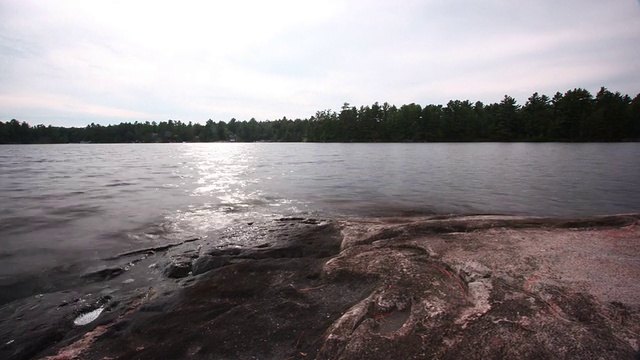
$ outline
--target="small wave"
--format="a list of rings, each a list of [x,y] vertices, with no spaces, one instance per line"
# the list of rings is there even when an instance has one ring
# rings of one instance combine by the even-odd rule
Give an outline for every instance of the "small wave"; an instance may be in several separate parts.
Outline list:
[[[104,185],[106,187],[113,187],[126,186],[135,185],[135,183],[125,182],[114,182],[116,183],[112,183]]]
[[[225,206],[223,204],[220,209],[223,213],[228,214],[238,213],[243,211],[242,207],[233,205],[229,205]]]
[[[31,192],[32,190],[31,188],[25,187],[19,187],[17,188],[13,188],[9,189],[10,191],[14,193]],[[37,199],[41,197],[37,196],[32,196],[29,198],[32,198]],[[12,196],[15,198],[24,198],[24,196]],[[28,195],[27,197],[29,197]]]
[[[63,228],[73,219],[65,218],[61,219],[57,217],[38,215],[40,216],[14,216],[2,218],[2,222],[0,224],[0,231],[9,234],[14,235],[33,232],[45,229]]]
[[[66,162],[69,160],[53,159],[32,159],[34,160],[29,160],[26,162],[37,163],[57,163]]]
[[[89,199],[98,200],[108,199],[112,199],[116,197],[115,196],[111,194],[95,194],[97,195],[93,195],[89,196]]]
[[[61,215],[67,218],[76,218],[83,217],[87,215],[93,215],[99,213],[103,211],[100,206],[90,205],[76,205],[72,206],[68,206],[56,208],[49,211],[49,214],[56,215]]]
[[[52,194],[48,193],[36,194],[31,194],[33,191],[33,187],[24,187],[22,188],[10,188],[11,193],[7,197],[8,199],[27,201],[39,201],[37,202],[52,200],[68,200],[69,196],[83,195],[87,193],[83,191],[74,191],[63,193]],[[29,194],[21,194],[25,192],[29,193]]]

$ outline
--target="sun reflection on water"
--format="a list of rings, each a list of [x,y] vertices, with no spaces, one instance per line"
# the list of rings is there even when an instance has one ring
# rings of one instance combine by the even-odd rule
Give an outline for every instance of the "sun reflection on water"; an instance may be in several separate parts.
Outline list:
[[[165,218],[168,232],[177,236],[209,236],[218,231],[238,224],[270,219],[301,212],[301,204],[265,191],[265,181],[273,181],[272,175],[264,176],[264,163],[260,163],[259,148],[246,144],[214,143],[216,144],[186,144],[179,155],[182,166],[173,171],[178,183],[173,185],[186,192],[190,200],[186,207],[167,214]]]

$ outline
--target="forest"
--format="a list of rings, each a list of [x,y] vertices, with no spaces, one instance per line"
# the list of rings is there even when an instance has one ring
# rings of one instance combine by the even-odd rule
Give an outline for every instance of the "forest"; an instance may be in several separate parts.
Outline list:
[[[306,119],[281,119],[261,121],[254,119],[238,121],[234,117],[229,122],[209,120],[203,124],[173,120],[158,122],[128,122],[105,126],[92,123],[84,128],[32,125],[15,119],[0,123],[0,144],[72,143],[195,142],[232,141],[245,142],[265,141],[284,142],[407,142],[546,141],[588,142],[593,141],[640,141],[640,93],[634,98],[602,87],[594,97],[589,91],[581,88],[556,93],[553,97],[536,93],[530,96],[524,105],[519,105],[514,98],[507,95],[498,103],[486,104],[479,102],[452,100],[445,105],[421,105],[413,103],[397,107],[388,103],[357,107],[344,103],[339,112],[328,110],[319,111]]]

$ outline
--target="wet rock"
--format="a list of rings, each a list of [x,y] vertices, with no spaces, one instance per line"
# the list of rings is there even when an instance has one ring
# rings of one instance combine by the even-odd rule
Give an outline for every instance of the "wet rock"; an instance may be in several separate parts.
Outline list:
[[[319,220],[315,219],[308,218],[310,219],[305,219],[301,221],[302,223],[307,224],[313,225],[317,225],[321,223]]]
[[[106,267],[108,268],[101,269],[96,271],[90,272],[81,276],[83,278],[92,281],[103,281],[111,279],[116,277],[123,273],[126,270],[122,267]]]
[[[212,249],[207,252],[207,254],[212,256],[215,257],[226,256],[230,256],[230,257],[239,255],[243,252],[243,248],[234,247],[230,247],[232,248],[216,249]]]
[[[189,275],[192,270],[192,260],[185,258],[172,258],[164,268],[163,273],[166,277],[171,278],[183,278]]]
[[[6,343],[13,340],[9,347],[0,348],[0,359],[40,359],[47,350],[63,342],[66,337],[72,337],[80,335],[89,329],[91,325],[83,329],[77,329],[73,324],[73,320],[84,311],[92,307],[99,306],[109,300],[109,297],[86,296],[80,297],[73,291],[66,292],[48,293],[39,298],[22,299],[0,307],[0,343]]]
[[[15,344],[15,340],[10,340],[0,346],[0,350],[11,350],[12,346]]]
[[[192,270],[221,265],[216,270],[175,282],[187,286],[167,295],[151,291],[137,311],[125,311],[118,321],[127,326],[85,344],[78,334],[66,338],[83,348],[75,357],[86,359],[124,358],[257,359],[497,359],[513,358],[524,359],[632,359],[637,353],[637,335],[640,331],[639,268],[635,265],[640,254],[640,226],[617,228],[640,218],[626,215],[620,219],[569,221],[482,216],[478,217],[423,219],[378,219],[307,224],[297,219],[286,219],[262,226],[250,226],[250,234],[241,234],[212,251],[195,261]],[[48,353],[36,352],[31,355],[65,354],[66,347],[49,344]],[[191,258],[177,256],[168,265],[185,263],[182,272],[189,271]],[[0,339],[5,343],[16,338],[12,333]],[[251,239],[254,243],[238,248],[244,239]],[[575,228],[575,224],[587,224],[589,228]],[[255,244],[272,244],[264,249]],[[27,326],[19,334],[29,334]]]
[[[298,217],[283,217],[276,220],[279,221],[286,222],[299,221],[304,221],[305,219],[306,218]]]
[[[226,265],[229,263],[229,256],[220,256],[216,257],[209,255],[205,255],[200,257],[194,262],[193,267],[193,275],[198,275],[214,269],[216,269]]]

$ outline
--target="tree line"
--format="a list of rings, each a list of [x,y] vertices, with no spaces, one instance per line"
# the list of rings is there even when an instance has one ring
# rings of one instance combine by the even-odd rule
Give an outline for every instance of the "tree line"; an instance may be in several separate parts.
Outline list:
[[[634,98],[602,87],[594,97],[589,91],[579,88],[556,94],[552,97],[535,93],[521,107],[514,98],[507,95],[498,103],[486,104],[479,102],[452,100],[445,105],[420,105],[413,103],[397,107],[388,103],[357,107],[345,103],[339,112],[328,110],[319,111],[309,118],[290,120],[285,117],[275,120],[257,121],[253,118],[247,121],[238,121],[233,118],[228,122],[208,120],[203,124],[170,120],[159,122],[129,122],[105,126],[91,124],[83,128],[32,125],[14,119],[0,124],[0,144],[58,143],[203,142],[223,141],[346,142],[407,142],[484,141],[640,141],[640,93]]]

